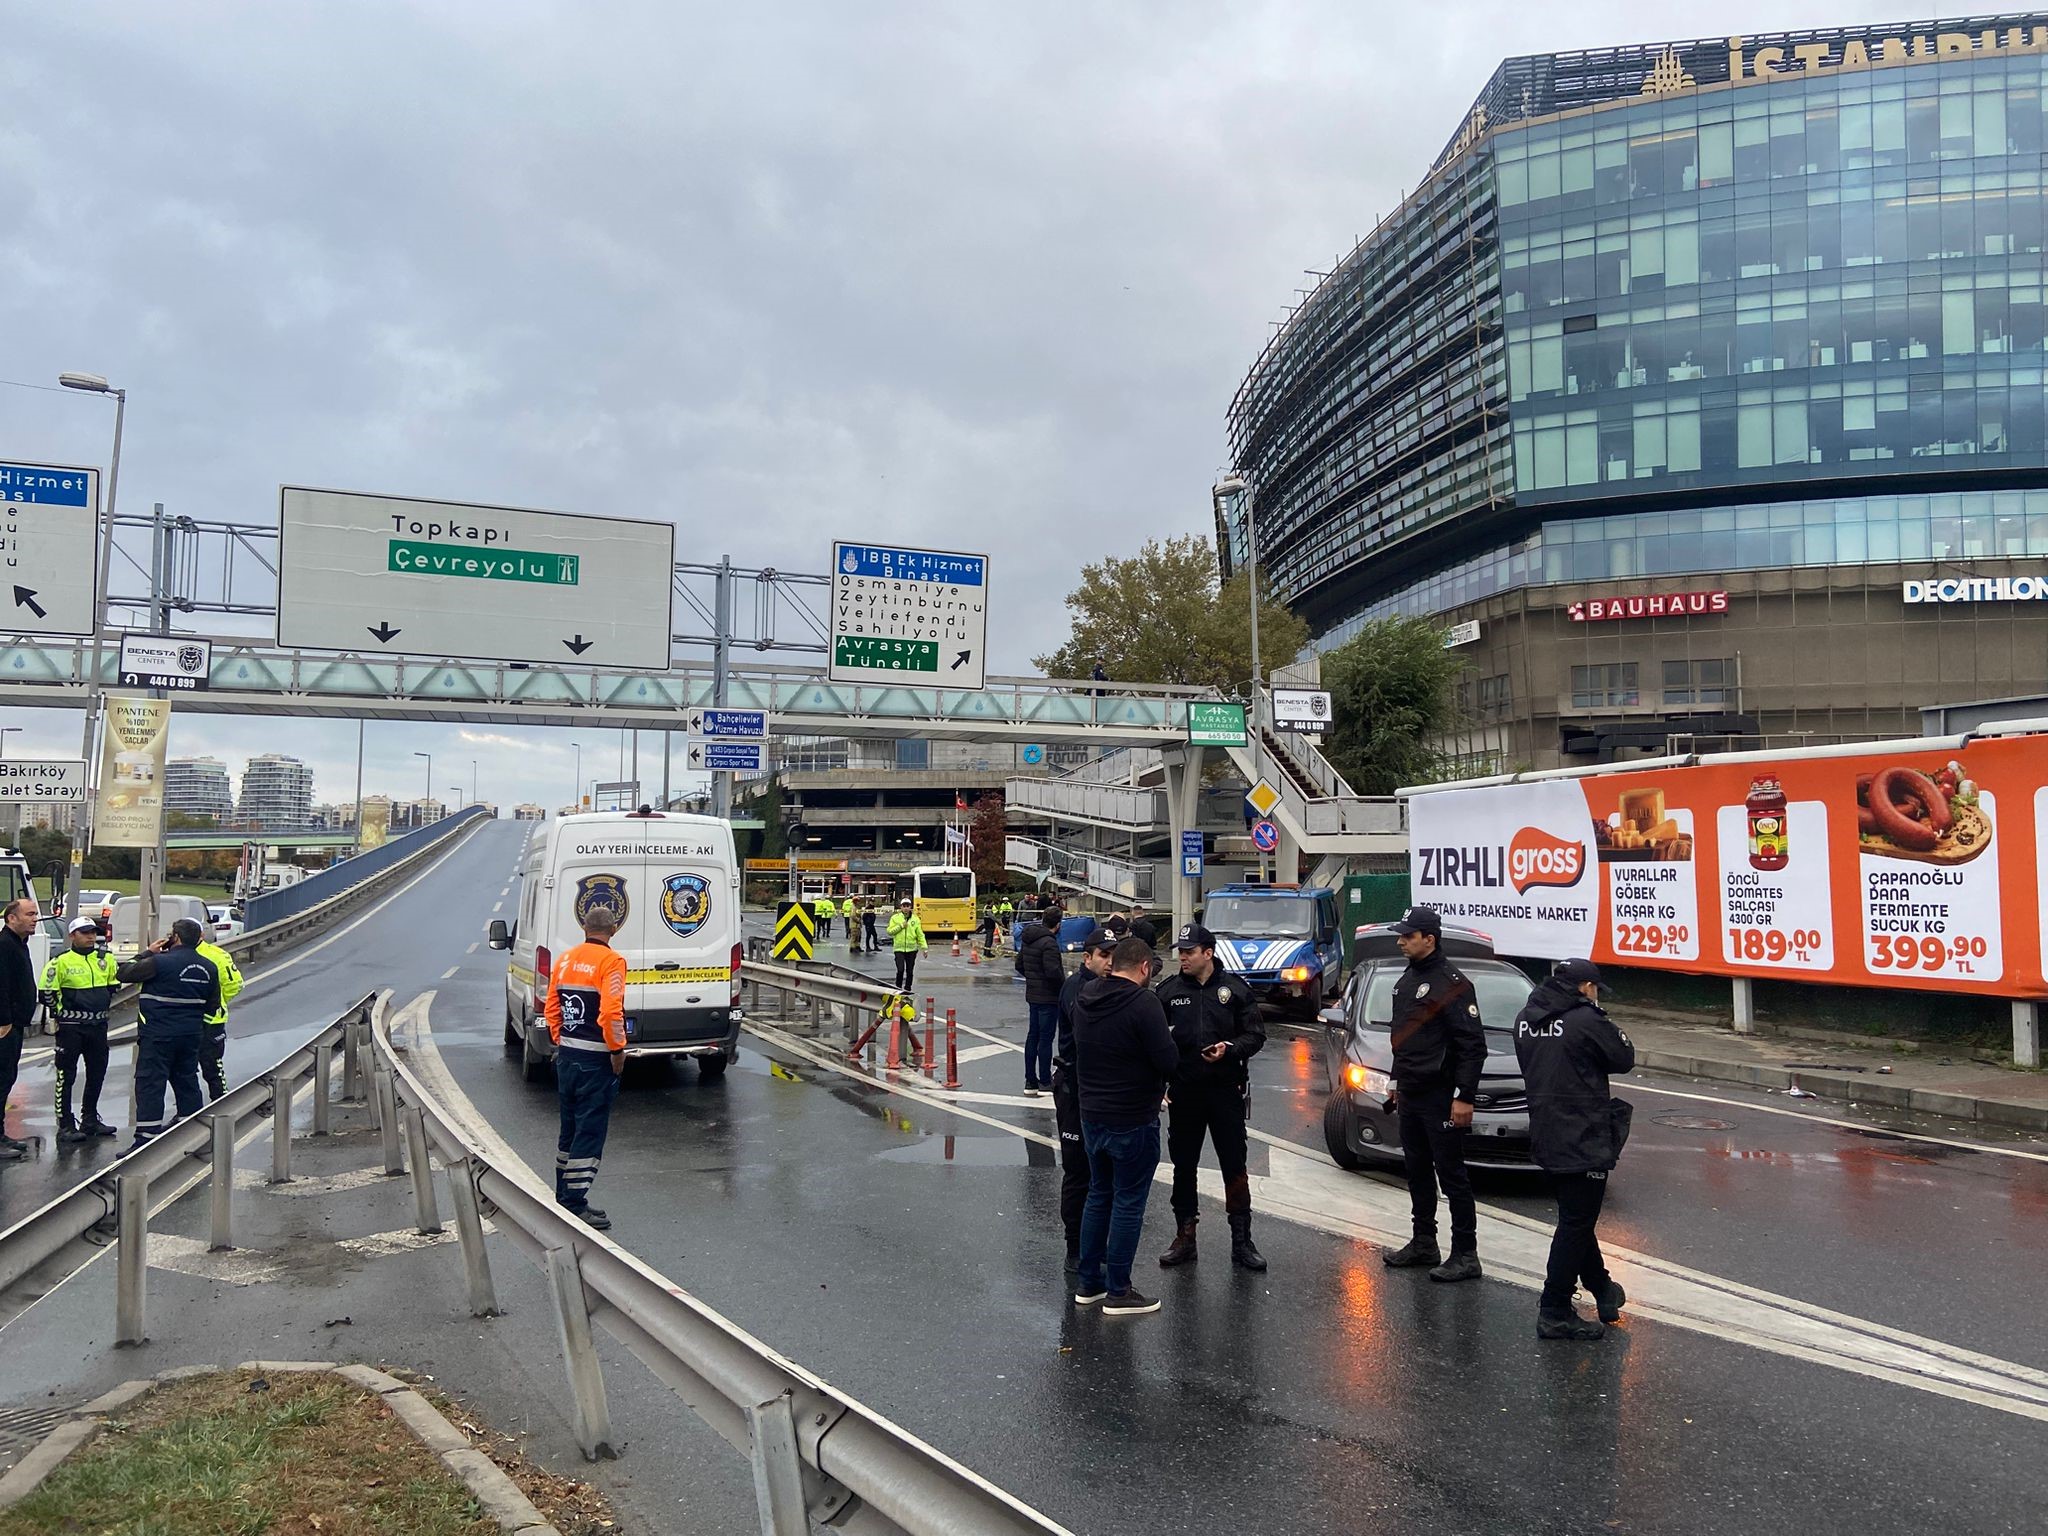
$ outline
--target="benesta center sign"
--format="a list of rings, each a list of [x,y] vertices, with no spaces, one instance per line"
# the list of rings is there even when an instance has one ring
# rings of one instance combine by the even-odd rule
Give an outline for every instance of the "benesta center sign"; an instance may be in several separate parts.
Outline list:
[[[2012,602],[2048,600],[2048,576],[1944,578],[1903,581],[1902,593],[1904,604],[1926,603],[1943,604],[1973,602]]]

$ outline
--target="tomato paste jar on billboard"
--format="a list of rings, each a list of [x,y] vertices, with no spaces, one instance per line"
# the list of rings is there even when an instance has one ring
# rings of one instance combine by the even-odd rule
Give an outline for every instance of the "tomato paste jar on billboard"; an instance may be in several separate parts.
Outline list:
[[[1787,798],[1776,775],[1763,775],[1753,778],[1745,804],[1747,822],[1749,862],[1752,868],[1762,871],[1775,871],[1785,869],[1789,861],[1787,833]]]

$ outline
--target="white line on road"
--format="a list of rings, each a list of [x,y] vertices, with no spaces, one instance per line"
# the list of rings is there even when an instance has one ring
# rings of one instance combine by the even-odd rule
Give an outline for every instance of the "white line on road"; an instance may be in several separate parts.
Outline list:
[[[452,966],[442,974],[440,979],[445,980],[452,979],[457,973],[460,967],[459,966]]]
[[[478,942],[473,942],[467,946],[465,954],[475,954],[479,948]]]
[[[504,904],[502,900],[493,905],[492,911],[494,915],[502,911]]]
[[[1654,1087],[1630,1076],[1617,1080],[1618,1087],[1742,1110],[1753,1110],[1815,1124],[1847,1129],[1872,1135],[1931,1143],[1970,1151],[2048,1163],[2048,1154],[1991,1143],[1938,1136],[1811,1113],[1801,1110],[1702,1093]]]
[[[2048,1422],[2048,1373],[1670,1263],[1639,1251],[1603,1245],[1603,1253],[1630,1293],[1630,1314],[1778,1354]],[[1250,1135],[1272,1147],[1268,1174],[1251,1176],[1255,1205],[1263,1212],[1333,1235],[1362,1238],[1390,1249],[1409,1237],[1411,1220],[1406,1187],[1343,1172],[1322,1153],[1253,1129]],[[1489,1276],[1527,1290],[1541,1289],[1551,1232],[1548,1224],[1481,1202],[1481,1248]],[[746,1031],[820,1067],[926,1104],[931,1108],[1051,1147],[1052,1138],[963,1106],[916,1080],[888,1080],[850,1067],[808,1042],[751,1019]],[[1222,1199],[1221,1174],[1205,1167],[1199,1176],[1204,1194]],[[1170,1183],[1171,1165],[1162,1164],[1156,1179]]]

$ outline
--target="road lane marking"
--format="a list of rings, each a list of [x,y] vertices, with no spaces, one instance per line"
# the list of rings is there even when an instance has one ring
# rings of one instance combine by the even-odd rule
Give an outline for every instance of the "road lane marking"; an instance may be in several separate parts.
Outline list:
[[[1811,1113],[1796,1109],[1696,1092],[1654,1087],[1629,1076],[1616,1080],[1616,1087],[1744,1110],[1753,1110],[1808,1123],[1846,1129],[1863,1134],[1923,1142],[1976,1152],[2048,1163],[2048,1154],[1996,1144],[1934,1135]],[[1881,1110],[1890,1106],[1868,1106],[1874,1110]],[[1927,1113],[1923,1111],[1903,1111],[1909,1113]]]
[[[479,948],[478,942],[472,942],[466,947],[465,954],[475,954]]]
[[[445,981],[453,978],[461,967],[457,966],[451,966],[451,967],[443,973],[441,979]]]
[[[999,1043],[970,1047],[957,1052],[955,1059],[962,1064],[1004,1054],[1009,1048],[1006,1043]]]
[[[1603,1256],[1630,1293],[1628,1315],[2048,1423],[2048,1372],[1992,1357],[1675,1264],[1652,1255],[1602,1243]],[[1249,1135],[1271,1147],[1268,1175],[1250,1175],[1257,1210],[1332,1235],[1361,1238],[1390,1249],[1408,1240],[1412,1217],[1406,1187],[1340,1171],[1322,1152],[1252,1128]],[[1541,1290],[1552,1228],[1547,1223],[1480,1202],[1481,1249],[1489,1276],[1525,1290]],[[1052,1138],[968,1108],[914,1079],[888,1080],[850,1067],[812,1043],[750,1019],[746,1031],[815,1065],[1042,1145],[1057,1146]],[[1205,1166],[1198,1177],[1203,1193],[1221,1201],[1221,1173]],[[1154,1179],[1171,1184],[1171,1165],[1163,1162]]]
[[[502,911],[504,904],[502,900],[493,905],[492,911],[494,915]]]

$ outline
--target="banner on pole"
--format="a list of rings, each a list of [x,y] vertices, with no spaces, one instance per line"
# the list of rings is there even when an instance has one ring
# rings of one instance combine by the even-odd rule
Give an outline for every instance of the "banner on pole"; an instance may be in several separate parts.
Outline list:
[[[105,725],[93,835],[94,847],[156,848],[162,832],[163,806],[162,788],[171,708],[170,699],[110,694],[105,697]]]

